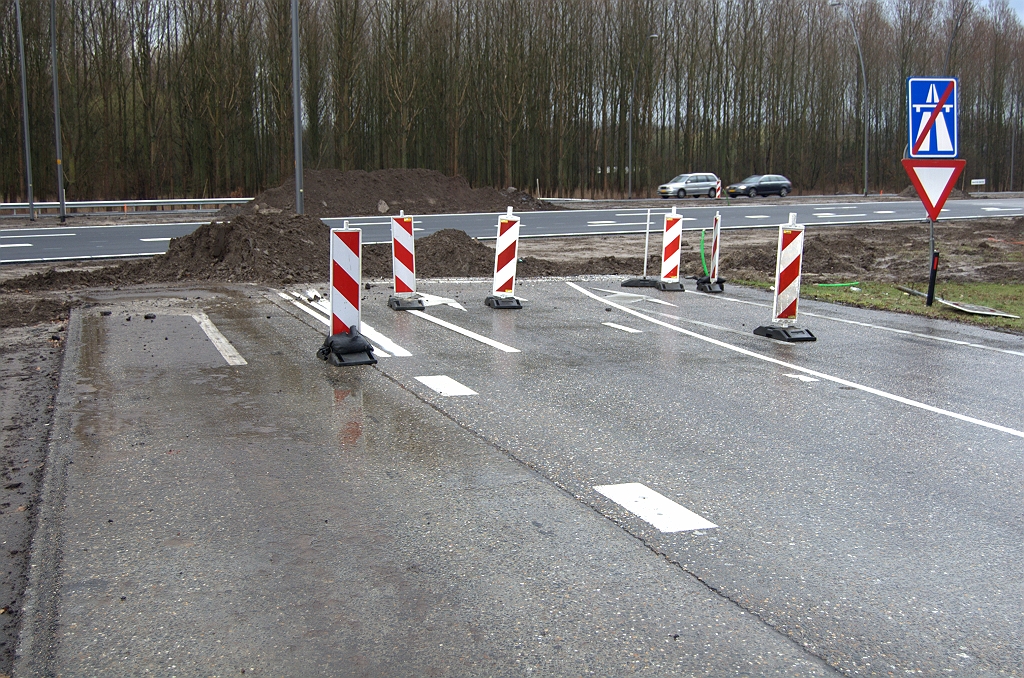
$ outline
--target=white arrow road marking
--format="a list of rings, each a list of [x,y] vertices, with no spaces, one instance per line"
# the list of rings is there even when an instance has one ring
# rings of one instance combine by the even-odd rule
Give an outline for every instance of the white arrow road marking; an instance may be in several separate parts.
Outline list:
[[[430,315],[418,310],[408,310],[407,313],[420,317],[428,321],[456,332],[470,338],[508,353],[518,353],[520,350],[475,333],[466,329]]]
[[[603,322],[602,325],[622,331],[629,333],[641,333],[642,331],[640,330],[624,326],[609,322]]]
[[[804,375],[800,374],[785,374],[784,376],[791,378],[797,379],[803,382],[815,382],[819,381],[818,379]]]
[[[1024,439],[1024,431],[1015,429],[936,407],[861,384],[796,365],[706,336],[691,331],[646,315],[634,309],[612,302],[600,297],[572,282],[566,282],[570,287],[595,300],[612,306],[624,312],[679,333],[746,356],[829,381],[923,410],[987,428]]]
[[[625,483],[625,484],[594,486],[595,490],[628,510],[660,531],[666,533],[717,528],[715,524],[640,483]]]
[[[416,294],[424,301],[424,306],[429,307],[439,305],[446,305],[461,310],[465,311],[467,310],[458,302],[451,298],[447,298],[420,292]]]
[[[199,311],[191,314],[229,365],[246,365],[247,361],[241,356],[233,346],[208,317],[205,313]]]
[[[414,378],[443,396],[463,396],[478,395],[476,392],[457,381],[445,375],[436,375],[434,376],[418,376]]]

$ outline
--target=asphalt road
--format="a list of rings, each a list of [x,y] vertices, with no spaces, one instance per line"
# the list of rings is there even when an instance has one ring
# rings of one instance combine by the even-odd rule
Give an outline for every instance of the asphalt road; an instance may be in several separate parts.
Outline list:
[[[136,300],[111,292],[71,319],[18,675],[256,674],[261,675],[620,675],[631,673],[702,675],[1020,675],[1024,664],[1024,533],[1024,409],[1021,402],[1024,338],[945,322],[805,301],[800,322],[820,338],[814,344],[784,345],[750,334],[771,313],[766,293],[730,289],[722,296],[653,292],[651,297],[608,296],[618,279],[524,282],[516,291],[527,300],[521,312],[486,309],[489,282],[421,283],[423,291],[462,302],[466,310],[439,304],[418,315],[388,310],[384,285],[364,291],[364,330],[386,354],[375,367],[332,368],[312,357],[323,336],[322,307],[287,292],[245,287]],[[638,482],[714,525],[655,528],[675,507],[647,520],[608,497],[608,486]],[[231,366],[189,313],[202,309],[247,363]]]
[[[683,229],[711,228],[715,211],[721,211],[724,228],[745,228],[776,225],[787,221],[791,212],[796,212],[798,221],[810,227],[900,221],[920,221],[926,218],[923,207],[916,201],[807,203],[775,198],[716,200],[698,199],[659,202],[651,211],[651,229],[659,229],[658,219],[674,205],[683,216]],[[151,255],[165,252],[170,239],[190,233],[205,222],[193,223],[44,228],[0,230],[0,264]],[[647,208],[633,209],[603,209],[522,213],[521,237],[640,233],[647,228]],[[495,238],[497,217],[493,214],[418,215],[413,223],[419,237],[444,228],[462,229],[474,238]],[[961,219],[1024,215],[1024,198],[948,201],[942,218]],[[390,242],[389,217],[355,217],[348,220],[350,226],[364,229],[364,244]],[[332,227],[342,227],[345,218],[323,220]]]

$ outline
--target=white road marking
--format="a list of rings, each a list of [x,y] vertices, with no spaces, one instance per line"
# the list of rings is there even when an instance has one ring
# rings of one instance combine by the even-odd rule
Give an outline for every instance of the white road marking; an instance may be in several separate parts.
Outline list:
[[[408,310],[407,313],[417,316],[470,338],[508,353],[516,353],[521,352],[520,350],[480,335],[461,327],[430,315],[422,311],[414,310]]]
[[[629,333],[641,333],[642,331],[640,330],[624,326],[609,322],[603,322],[602,325],[622,331]]]
[[[380,352],[383,357],[411,357],[411,353],[381,333],[365,322],[360,322],[361,333],[370,341],[384,350]],[[385,355],[385,351],[391,355]]]
[[[878,214],[894,214],[895,212],[896,211],[883,210],[881,211],[876,211],[873,213]]]
[[[615,307],[622,311],[674,331],[743,355],[852,388],[913,407],[1008,434],[1020,438],[1024,438],[1024,431],[1011,428],[933,406],[854,382],[780,360],[693,332],[646,315],[628,307],[608,301],[571,282],[565,282],[569,286],[598,301]]]
[[[625,508],[660,531],[666,533],[717,528],[718,526],[657,492],[640,483],[623,483],[625,484],[595,486],[593,489]]]
[[[669,302],[663,301],[663,300],[650,297],[647,297],[645,300],[651,303],[673,307],[678,309],[678,305],[673,304]]]
[[[590,225],[610,225],[615,224],[618,222],[612,221],[588,221],[587,224]]]
[[[1022,208],[1011,208],[989,207],[982,207],[981,210],[984,211],[1018,211]]]
[[[331,323],[329,318],[319,313],[305,304],[299,302],[291,298],[289,295],[282,292],[278,292],[279,296],[322,323],[329,327]]]
[[[173,238],[167,237],[156,237],[154,238],[140,238],[140,241],[145,242],[168,242]]]
[[[58,237],[72,237],[78,235],[74,233],[61,233],[57,234],[38,234],[16,235],[8,235],[0,236],[0,239],[27,238],[35,238]]]
[[[12,243],[8,244],[0,244],[0,248],[7,248],[26,247],[30,247],[34,246],[30,243]]]
[[[769,215],[748,215],[744,218],[751,219],[765,219],[770,218]]]
[[[1024,352],[994,347],[986,345],[921,333],[864,322],[847,319],[800,310],[800,314],[827,320],[864,327],[946,343],[974,348],[1024,357]],[[767,304],[722,296],[709,297],[705,294],[686,290],[686,293],[699,295],[703,298],[712,299],[766,308],[771,308],[771,304]]]
[[[836,214],[831,212],[824,212],[822,213],[815,213],[814,216],[817,217],[833,217],[840,216]]]
[[[800,374],[785,374],[784,376],[791,378],[797,379],[803,382],[815,382],[819,381],[818,379],[804,375]]]
[[[418,376],[414,378],[443,396],[463,396],[478,395],[476,392],[457,381],[445,375],[436,375],[434,376]]]
[[[241,356],[233,346],[208,317],[205,313],[200,311],[190,314],[197,321],[212,343],[229,365],[246,365],[247,361]]]

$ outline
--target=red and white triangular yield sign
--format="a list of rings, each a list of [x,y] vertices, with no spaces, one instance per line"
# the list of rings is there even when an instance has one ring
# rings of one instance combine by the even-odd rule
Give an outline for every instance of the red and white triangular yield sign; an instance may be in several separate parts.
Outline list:
[[[905,158],[902,162],[931,220],[936,221],[956,181],[966,164],[966,160],[953,158],[947,159],[929,159]]]

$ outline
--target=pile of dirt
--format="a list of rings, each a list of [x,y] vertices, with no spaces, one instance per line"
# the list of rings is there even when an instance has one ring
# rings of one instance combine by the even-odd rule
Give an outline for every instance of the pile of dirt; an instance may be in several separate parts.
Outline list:
[[[968,199],[974,197],[967,193],[955,187],[950,190],[949,199]],[[908,198],[919,198],[916,188],[911,184],[898,194],[899,197]]]
[[[402,210],[409,214],[469,213],[480,212],[504,212],[509,205],[517,212],[562,209],[552,204],[537,200],[527,193],[513,188],[498,190],[490,187],[472,188],[464,177],[450,177],[438,171],[422,169],[386,169],[374,171],[324,169],[305,171],[303,177],[303,205],[305,214],[317,217],[337,217],[397,214]],[[295,184],[293,177],[281,185],[258,194],[248,206],[223,208],[220,218],[230,218],[238,214],[266,214],[295,213]]]

